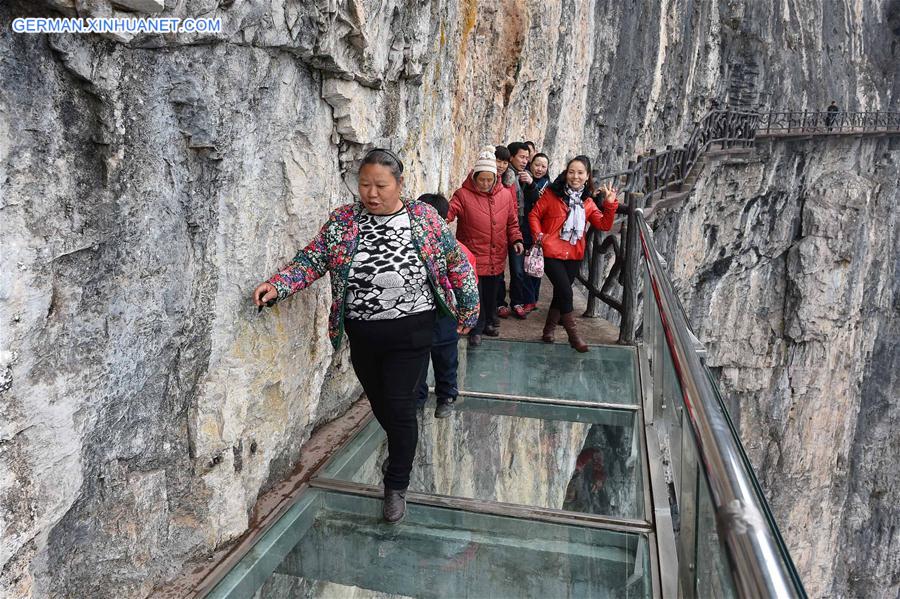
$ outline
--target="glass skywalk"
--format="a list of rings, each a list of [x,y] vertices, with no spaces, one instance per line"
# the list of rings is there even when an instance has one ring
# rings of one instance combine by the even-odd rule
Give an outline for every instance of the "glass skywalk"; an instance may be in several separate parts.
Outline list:
[[[381,467],[386,455],[386,437],[374,419],[360,429],[311,480],[311,485],[214,589],[209,597],[380,597],[601,597],[652,597],[651,556],[656,552],[651,524],[634,348],[594,346],[589,354],[577,354],[566,346],[491,340],[473,351],[461,346],[459,383],[462,392],[449,419],[433,419],[433,398],[420,416],[420,441],[408,496],[409,506],[405,520],[392,527],[381,520]]]

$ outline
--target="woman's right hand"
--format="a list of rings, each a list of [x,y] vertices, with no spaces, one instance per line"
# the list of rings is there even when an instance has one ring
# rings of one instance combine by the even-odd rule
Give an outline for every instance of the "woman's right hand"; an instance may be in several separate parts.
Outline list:
[[[270,283],[264,282],[256,287],[253,293],[253,300],[255,304],[260,307],[270,302],[274,302],[278,297],[277,289]]]

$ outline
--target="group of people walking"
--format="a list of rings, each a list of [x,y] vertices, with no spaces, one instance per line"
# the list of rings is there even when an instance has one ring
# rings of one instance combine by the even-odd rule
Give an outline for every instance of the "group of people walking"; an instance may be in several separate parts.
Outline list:
[[[358,175],[359,201],[335,209],[314,239],[281,270],[253,290],[253,300],[260,309],[304,289],[326,273],[331,273],[332,302],[329,320],[329,336],[336,349],[345,333],[349,339],[351,362],[378,421],[388,436],[388,458],[383,466],[385,494],[383,516],[389,523],[400,521],[406,512],[405,492],[408,486],[418,438],[417,407],[423,405],[427,396],[425,377],[430,356],[435,369],[436,418],[447,416],[458,393],[456,385],[458,335],[467,335],[470,347],[479,347],[483,336],[499,336],[499,319],[513,315],[522,319],[537,308],[540,279],[524,274],[524,253],[542,248],[545,274],[553,286],[553,298],[547,310],[542,340],[552,344],[558,324],[565,328],[570,345],[580,353],[589,349],[578,333],[574,319],[572,286],[584,253],[587,224],[603,230],[611,229],[618,204],[613,188],[594,189],[589,158],[579,154],[551,181],[549,158],[528,141],[482,149],[461,187],[448,200],[439,194],[424,194],[415,201],[402,200],[403,163],[393,151],[375,148],[364,157]],[[508,305],[504,274],[508,261],[510,276]],[[448,223],[457,222],[455,238]]]

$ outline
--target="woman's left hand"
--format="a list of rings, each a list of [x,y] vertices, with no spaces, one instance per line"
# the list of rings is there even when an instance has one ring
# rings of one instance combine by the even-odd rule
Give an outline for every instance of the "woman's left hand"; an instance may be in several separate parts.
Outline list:
[[[457,326],[457,333],[460,335],[466,335],[471,331],[472,327],[468,327],[464,325],[461,324]]]
[[[516,255],[522,255],[524,252],[524,244],[520,241],[518,241],[514,243],[513,248]]]
[[[607,183],[600,187],[599,191],[603,198],[604,202],[608,202],[611,203],[617,199],[617,189],[613,187],[611,183]]]

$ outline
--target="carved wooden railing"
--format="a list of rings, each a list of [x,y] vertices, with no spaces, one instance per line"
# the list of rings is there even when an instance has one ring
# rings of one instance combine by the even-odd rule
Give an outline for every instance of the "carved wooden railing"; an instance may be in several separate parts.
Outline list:
[[[757,134],[761,136],[795,135],[833,133],[879,133],[900,132],[900,112],[883,112],[803,111],[766,112],[761,117]]]
[[[634,210],[650,208],[675,190],[683,186],[704,153],[717,143],[722,150],[752,146],[757,137],[846,134],[850,133],[871,134],[900,133],[900,112],[820,112],[798,111],[758,113],[729,110],[714,110],[696,123],[686,145],[678,148],[668,147],[662,152],[652,151],[629,164],[627,169],[618,172],[595,175],[596,182],[615,181],[622,199],[618,212],[624,216],[610,232],[589,231],[582,272],[577,277],[590,294],[585,316],[595,316],[600,300],[620,314],[619,343],[633,343],[637,300],[639,257],[637,227],[634,220]],[[613,264],[604,278],[604,257],[612,249]],[[621,294],[617,296],[613,290],[621,286]]]

